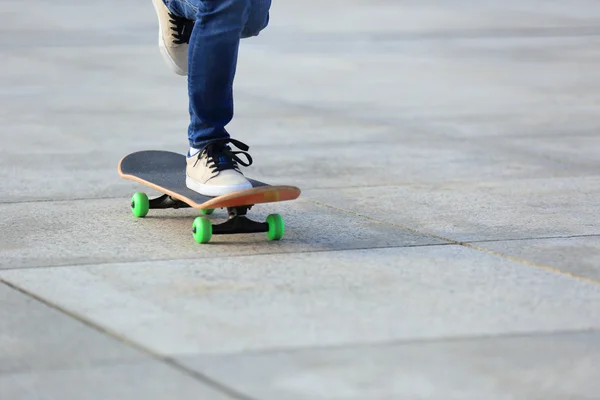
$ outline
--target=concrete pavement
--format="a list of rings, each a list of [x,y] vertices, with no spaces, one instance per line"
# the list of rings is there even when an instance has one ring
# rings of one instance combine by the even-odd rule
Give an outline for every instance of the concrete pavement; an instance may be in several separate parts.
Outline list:
[[[57,2],[4,0],[0,6],[0,356],[0,399],[216,399],[294,400],[483,399],[595,399],[600,397],[600,120],[600,6],[596,1],[428,1],[288,0],[274,3],[270,25],[259,37],[243,41],[236,83],[236,115],[229,130],[249,146],[255,162],[245,173],[259,180],[300,186],[304,192],[297,201],[258,206],[252,211],[257,220],[277,211],[286,219],[286,235],[281,242],[268,242],[263,235],[214,237],[210,245],[197,245],[190,234],[193,210],[151,211],[147,219],[135,220],[129,209],[130,195],[143,187],[119,178],[115,169],[121,156],[140,149],[186,150],[187,99],[185,79],[169,73],[156,47],[156,21],[150,1]]]

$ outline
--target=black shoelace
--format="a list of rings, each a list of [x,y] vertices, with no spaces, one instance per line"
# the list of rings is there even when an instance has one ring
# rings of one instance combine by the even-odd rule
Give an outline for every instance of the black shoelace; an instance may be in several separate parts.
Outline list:
[[[174,38],[173,43],[178,44],[189,43],[190,38],[195,22],[182,17],[177,16],[169,12],[170,21],[173,26],[171,29],[174,33],[172,33],[172,37]]]
[[[239,171],[238,163],[246,167],[251,165],[253,161],[249,153],[247,153],[249,146],[237,140],[229,138],[224,139],[217,139],[210,142],[198,153],[197,159],[194,165],[194,167],[205,154],[207,158],[207,165],[213,173],[229,169],[234,169]],[[230,143],[243,151],[231,151],[233,150],[226,143]],[[237,154],[242,154],[246,156],[247,162],[243,161]]]

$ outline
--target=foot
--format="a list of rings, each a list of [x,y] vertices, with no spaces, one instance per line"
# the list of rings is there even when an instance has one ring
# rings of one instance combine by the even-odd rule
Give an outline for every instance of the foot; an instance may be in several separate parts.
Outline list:
[[[162,0],[152,0],[158,18],[159,26],[159,48],[164,59],[168,66],[177,74],[183,76],[187,76],[188,64],[188,46],[194,23],[195,22],[175,15],[170,12]]]
[[[250,148],[243,143],[233,139],[219,139],[210,142],[195,155],[187,157],[186,181],[186,186],[190,189],[206,196],[219,196],[234,192],[252,188],[252,184],[244,176],[239,169],[238,163],[244,166],[248,166],[252,164],[252,159],[246,151]],[[232,151],[227,144],[229,142],[244,151]],[[238,154],[244,154],[249,162],[245,162],[238,157]]]

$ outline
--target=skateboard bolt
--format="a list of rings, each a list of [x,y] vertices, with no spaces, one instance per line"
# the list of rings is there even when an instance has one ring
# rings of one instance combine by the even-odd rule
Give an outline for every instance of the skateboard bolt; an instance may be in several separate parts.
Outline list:
[[[197,227],[193,227],[192,231],[194,235],[197,231],[196,228]]]
[[[131,208],[134,208],[135,207],[135,203],[133,200],[131,203]]]

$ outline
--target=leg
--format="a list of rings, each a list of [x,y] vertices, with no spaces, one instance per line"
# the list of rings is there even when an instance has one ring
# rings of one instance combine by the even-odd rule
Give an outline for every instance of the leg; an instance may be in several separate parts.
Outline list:
[[[188,134],[191,147],[201,148],[204,142],[216,138],[228,138],[229,134],[224,127],[233,119],[233,85],[237,64],[238,50],[241,38],[256,36],[268,25],[271,0],[224,0],[218,1],[202,0],[199,4],[195,28],[190,39],[188,91],[190,98],[190,123]]]
[[[163,17],[163,24],[173,31],[183,30],[183,44],[179,46],[181,51],[185,48],[187,55],[187,66],[176,66],[172,62],[183,63],[182,55],[171,54],[171,64],[174,69],[187,70],[190,122],[188,129],[188,139],[191,148],[201,149],[209,140],[230,137],[225,127],[233,117],[233,85],[237,64],[237,58],[240,39],[257,35],[268,25],[271,0],[152,0],[156,2],[163,2],[167,9],[172,13],[172,17]],[[189,23],[186,30],[186,20],[194,20],[190,38]]]
[[[188,138],[191,149],[189,154],[186,183],[189,188],[203,194],[214,196],[251,188],[252,184],[245,178],[239,169],[238,163],[248,167],[252,162],[247,146],[231,138],[225,127],[232,120],[234,108],[233,95],[233,84],[237,66],[239,44],[245,30],[249,37],[256,35],[258,31],[266,26],[267,17],[256,17],[254,11],[268,13],[265,0],[188,0],[198,2],[198,9],[194,28],[190,40],[188,58],[188,87],[190,122],[188,130]],[[233,153],[227,144],[228,142],[245,151]],[[236,154],[244,154],[249,162],[244,163]],[[254,3],[264,6],[255,8]],[[198,150],[198,157],[192,156]]]
[[[216,196],[235,191],[251,188],[251,184],[239,170],[238,163],[248,167],[252,162],[251,158],[245,151],[249,148],[242,143],[231,139],[225,127],[233,117],[233,85],[237,64],[239,44],[242,37],[256,36],[267,24],[271,0],[162,0],[173,14],[185,18],[195,18],[193,29],[189,38],[188,57],[188,87],[190,123],[188,127],[189,150],[186,183],[190,189],[211,196]],[[232,152],[227,144],[228,142],[243,150],[242,152]],[[244,163],[236,154],[242,153],[247,156],[248,163]]]
[[[252,16],[253,0],[222,0],[218,1],[202,0],[199,4],[195,26],[190,39],[188,71],[188,84],[190,121],[188,136],[191,147],[199,149],[209,140],[230,137],[225,127],[233,117],[233,84],[236,71],[239,45],[244,29]]]

